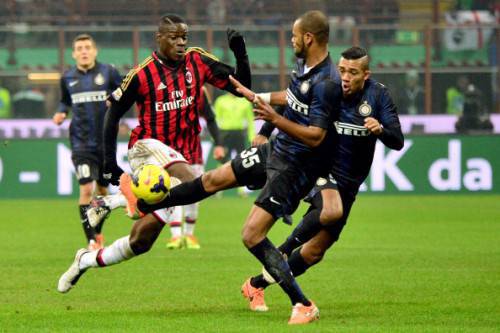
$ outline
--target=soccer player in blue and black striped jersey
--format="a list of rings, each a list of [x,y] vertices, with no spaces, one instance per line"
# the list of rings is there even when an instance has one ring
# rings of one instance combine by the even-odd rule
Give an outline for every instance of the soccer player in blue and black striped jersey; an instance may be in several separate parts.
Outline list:
[[[85,213],[91,201],[95,183],[97,194],[103,195],[107,194],[107,187],[101,176],[103,172],[103,130],[104,116],[107,108],[106,103],[107,97],[120,85],[122,78],[114,66],[97,62],[97,48],[94,40],[89,34],[80,34],[73,41],[73,50],[72,55],[77,64],[64,73],[60,80],[61,92],[61,101],[58,111],[53,115],[53,122],[59,125],[66,119],[71,108],[72,118],[70,126],[70,141],[72,152],[72,158],[80,188],[79,207],[81,221],[90,249],[102,247],[101,224],[97,226],[95,231],[89,224]]]
[[[335,134],[332,138],[331,147],[332,168],[326,176],[318,179],[314,188],[308,196],[311,206],[301,222],[287,239],[279,248],[280,252],[288,256],[288,263],[295,278],[302,274],[310,267],[320,262],[327,250],[337,241],[349,215],[350,210],[361,185],[368,175],[373,159],[377,138],[388,148],[398,150],[402,149],[404,142],[396,108],[387,88],[382,84],[370,78],[369,59],[365,49],[353,46],[342,53],[338,66],[342,88],[341,112],[335,120]],[[252,300],[265,307],[263,289],[275,280],[265,273],[251,278],[256,297]]]
[[[295,211],[300,201],[311,189],[318,176],[322,175],[329,166],[325,157],[328,147],[330,129],[340,110],[341,90],[339,85],[330,80],[332,67],[328,51],[329,24],[325,15],[318,11],[309,11],[295,20],[292,31],[292,44],[295,54],[299,58],[296,71],[293,72],[286,94],[287,103],[283,115],[276,113],[272,107],[257,96],[255,100],[257,118],[272,122],[279,130],[266,166],[267,180],[246,221],[242,232],[243,242],[249,250],[263,265],[289,297],[294,308],[288,324],[304,324],[319,318],[319,309],[301,291],[292,274],[288,265],[278,250],[267,237],[268,232],[278,218],[291,214]]]

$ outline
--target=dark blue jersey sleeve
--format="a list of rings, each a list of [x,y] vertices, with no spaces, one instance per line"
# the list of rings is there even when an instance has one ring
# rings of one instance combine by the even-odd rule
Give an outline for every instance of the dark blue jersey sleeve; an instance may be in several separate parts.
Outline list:
[[[60,79],[61,100],[58,108],[58,112],[63,112],[68,113],[69,109],[70,108],[72,104],[71,97],[66,84],[66,80],[64,76]]]
[[[383,127],[383,131],[379,138],[387,147],[398,150],[402,149],[404,143],[404,139],[399,120],[398,116],[397,109],[387,88],[383,87],[381,90],[379,97],[380,109],[379,120]]]
[[[339,109],[340,101],[339,91],[333,81],[329,80],[323,80],[313,86],[312,99],[309,110],[310,121],[309,126],[313,126],[327,129],[330,127],[334,111]]]

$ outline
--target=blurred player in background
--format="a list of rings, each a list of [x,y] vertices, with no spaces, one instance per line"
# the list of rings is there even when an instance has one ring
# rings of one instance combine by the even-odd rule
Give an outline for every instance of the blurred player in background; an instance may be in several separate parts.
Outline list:
[[[171,236],[166,245],[167,249],[179,249],[183,248],[192,249],[200,249],[200,245],[198,239],[194,236],[195,225],[198,217],[199,203],[197,202],[188,205],[175,207],[169,221]],[[222,160],[225,156],[225,150],[222,142],[221,137],[214,112],[211,106],[211,99],[206,88],[203,86],[203,101],[200,105],[201,109],[199,110],[200,116],[204,117],[206,121],[208,131],[214,142],[213,157],[216,160]],[[201,146],[199,147],[191,165],[196,177],[202,176],[204,170],[204,166]],[[184,218],[184,224],[181,222]]]
[[[98,51],[94,40],[89,34],[80,34],[73,41],[73,50],[72,55],[75,60],[76,65],[64,73],[60,81],[61,91],[61,99],[59,110],[53,115],[53,122],[60,126],[67,117],[70,109],[73,113],[70,128],[70,141],[72,152],[72,158],[80,188],[79,201],[79,209],[81,222],[87,239],[89,250],[103,247],[103,238],[101,231],[104,219],[94,228],[90,226],[86,215],[86,211],[91,201],[94,191],[101,195],[107,195],[107,182],[102,179],[103,167],[103,126],[105,113],[107,108],[106,103],[107,97],[120,85],[122,78],[116,69],[111,65],[100,63],[96,61]]]
[[[113,92],[110,99],[112,104],[106,115],[104,129],[105,147],[104,151],[105,163],[105,177],[111,183],[117,185],[120,178],[129,180],[121,183],[130,185],[130,177],[123,173],[116,160],[116,145],[119,120],[135,101],[139,111],[139,124],[132,132],[129,143],[128,160],[133,171],[145,164],[154,164],[161,165],[174,177],[182,181],[192,180],[196,177],[189,164],[194,162],[200,147],[198,112],[203,99],[203,85],[208,82],[216,87],[238,94],[228,79],[230,75],[236,76],[247,86],[251,86],[251,76],[249,62],[243,37],[236,31],[228,29],[227,34],[229,46],[236,59],[236,70],[230,66],[220,62],[216,58],[199,48],[187,48],[188,26],[182,18],[169,13],[161,18],[156,35],[158,50],[127,75],[118,89]],[[167,209],[160,209],[144,216],[135,222],[129,235],[116,240],[113,244],[100,250],[90,251],[83,249],[78,250],[72,265],[59,279],[58,291],[67,292],[73,287],[83,273],[90,267],[102,267],[119,263],[150,250],[172,213]],[[117,195],[103,200],[107,211],[122,205],[123,195]]]

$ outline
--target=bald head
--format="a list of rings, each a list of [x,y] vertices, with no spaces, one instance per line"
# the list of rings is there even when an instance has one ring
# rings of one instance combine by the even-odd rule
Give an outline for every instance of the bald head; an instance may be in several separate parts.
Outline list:
[[[315,36],[316,40],[319,44],[324,44],[328,43],[329,35],[329,24],[328,19],[322,12],[317,10],[312,10],[314,11],[309,11],[300,16],[296,21],[303,33],[310,33]]]

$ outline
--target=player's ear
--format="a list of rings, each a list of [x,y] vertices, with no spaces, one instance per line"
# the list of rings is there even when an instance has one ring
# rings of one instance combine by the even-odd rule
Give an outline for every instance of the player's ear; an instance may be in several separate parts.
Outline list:
[[[371,71],[368,69],[364,71],[364,80],[370,79],[369,78],[371,75]]]
[[[162,36],[160,32],[156,32],[155,37],[156,42],[159,44],[160,42],[161,36]]]
[[[312,44],[314,37],[315,36],[311,33],[309,32],[305,32],[307,33],[304,33],[304,41],[306,45],[308,45]]]

